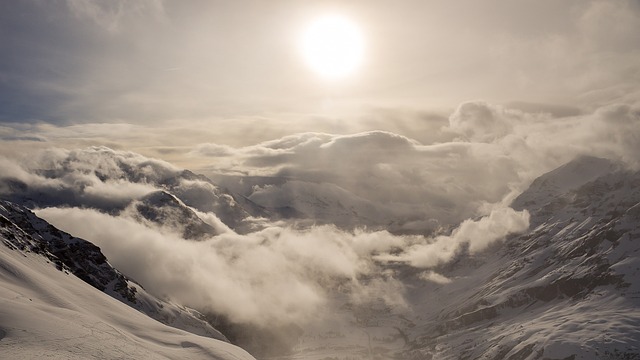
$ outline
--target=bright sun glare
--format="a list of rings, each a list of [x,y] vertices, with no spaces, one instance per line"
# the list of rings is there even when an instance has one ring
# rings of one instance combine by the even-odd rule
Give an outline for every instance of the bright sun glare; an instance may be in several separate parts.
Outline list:
[[[317,19],[304,31],[301,41],[302,53],[308,65],[316,72],[322,76],[331,79],[342,78],[354,72],[359,67],[363,60],[364,44],[363,38],[360,30],[356,24],[347,18],[336,15],[329,15]]]

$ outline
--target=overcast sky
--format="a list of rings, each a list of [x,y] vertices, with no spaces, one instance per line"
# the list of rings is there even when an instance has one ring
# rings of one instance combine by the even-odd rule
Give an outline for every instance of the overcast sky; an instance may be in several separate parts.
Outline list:
[[[56,123],[101,122],[147,123],[168,120],[211,120],[241,116],[274,116],[285,113],[343,116],[358,114],[370,108],[409,108],[423,110],[450,110],[463,101],[481,99],[494,103],[525,102],[553,104],[571,107],[591,107],[612,101],[631,89],[637,89],[640,73],[640,3],[636,1],[552,1],[548,0],[484,1],[214,1],[98,1],[86,0],[32,1],[4,1],[0,6],[0,42],[4,51],[0,61],[0,119],[5,122],[40,121]],[[346,15],[360,28],[366,43],[363,65],[353,74],[338,81],[324,80],[305,66],[297,43],[301,33],[315,17],[330,13]]]
[[[345,135],[374,130],[390,131],[427,144],[451,141],[456,137],[443,130],[460,104],[480,100],[533,114],[543,112],[554,118],[592,114],[599,108],[616,103],[637,107],[640,90],[640,1],[509,0],[463,1],[276,1],[150,0],[130,1],[58,0],[46,1],[27,0],[0,2],[0,133],[3,155],[10,156],[26,147],[106,145],[115,148],[129,149],[184,165],[199,166],[185,156],[201,143],[241,147],[308,131]],[[316,18],[333,13],[348,18],[360,31],[365,44],[361,65],[341,79],[325,79],[306,65],[300,47],[300,37]]]

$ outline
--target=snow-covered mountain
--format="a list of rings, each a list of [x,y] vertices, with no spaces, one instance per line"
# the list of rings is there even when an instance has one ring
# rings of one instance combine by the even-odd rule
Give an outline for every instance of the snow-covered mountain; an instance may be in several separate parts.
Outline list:
[[[511,205],[514,209],[529,211],[531,227],[524,234],[514,235],[482,252],[473,253],[462,247],[451,262],[429,269],[419,269],[404,263],[375,263],[382,274],[372,274],[356,279],[366,292],[355,304],[343,288],[327,289],[329,306],[338,320],[271,334],[272,327],[252,329],[250,324],[221,323],[234,338],[256,349],[275,348],[270,359],[529,359],[640,359],[640,172],[627,170],[622,164],[599,158],[581,157],[537,178]],[[205,177],[160,162],[98,148],[85,153],[68,154],[66,160],[39,172],[36,180],[0,175],[0,194],[28,206],[64,205],[96,208],[109,214],[131,217],[148,226],[176,231],[188,240],[212,239],[230,229],[240,234],[260,229],[260,221],[272,226],[283,219],[305,225],[329,223],[345,229],[366,225],[384,226],[388,231],[401,233],[409,229],[406,225],[421,218],[411,218],[411,208],[400,218],[388,215],[383,207],[335,185],[280,178],[251,178],[230,180],[230,192]],[[7,228],[5,244],[11,244],[13,254],[27,250],[44,255],[49,261],[74,274],[137,309],[174,326],[196,320],[188,330],[197,332],[200,316],[179,306],[161,302],[118,273],[99,270],[107,262],[90,243],[79,247],[70,235],[52,229],[24,208],[6,202],[3,225]],[[387,302],[389,289],[375,285],[386,277],[403,284],[396,295],[405,299],[406,304]],[[88,254],[89,265],[75,259],[79,252]]]
[[[523,360],[544,359],[640,359],[640,172],[626,171],[621,165],[603,159],[582,157],[540,177],[513,202],[515,207],[530,210],[532,227],[526,233],[509,238],[479,254],[460,253],[454,262],[424,271],[399,264],[388,266],[406,286],[407,307],[385,305],[381,300],[359,305],[344,303],[341,314],[347,321],[332,328],[311,329],[302,336],[292,355],[280,359],[497,359]]]
[[[9,358],[37,358],[48,357],[64,359],[85,358],[98,355],[104,358],[183,358],[252,359],[247,353],[227,343],[225,337],[205,321],[199,312],[157,298],[149,294],[139,285],[128,279],[111,266],[98,247],[82,239],[77,238],[57,229],[22,206],[0,200],[0,237],[3,244],[0,248],[0,283],[3,305],[0,309],[0,353]]]
[[[425,299],[439,299],[443,306],[436,312],[424,311],[423,325],[411,332],[416,336],[409,346],[414,349],[404,353],[407,358],[423,358],[427,355],[440,359],[477,358],[508,359],[640,359],[640,173],[621,170],[610,172],[617,166],[602,159],[582,158],[541,177],[513,203],[530,209],[532,227],[529,232],[509,239],[504,247],[443,270],[443,274],[455,281],[448,285],[422,289]]]
[[[132,202],[127,209],[138,221],[148,221],[162,227],[167,227],[171,229],[176,230],[186,239],[200,240],[220,234],[213,226],[203,221],[194,211],[168,192],[159,190],[148,194]]]
[[[588,156],[580,156],[572,161],[553,170],[535,179],[528,189],[517,197],[512,204],[512,207],[516,209],[527,209],[531,212],[538,211],[541,207],[545,206],[557,198],[566,194],[602,176],[622,170],[623,166],[619,164],[606,159]]]

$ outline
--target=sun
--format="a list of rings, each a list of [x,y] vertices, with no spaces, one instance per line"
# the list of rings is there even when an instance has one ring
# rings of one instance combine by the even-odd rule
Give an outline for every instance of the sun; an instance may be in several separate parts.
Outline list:
[[[328,15],[315,19],[301,36],[301,48],[303,57],[311,69],[322,76],[329,79],[339,79],[355,72],[360,66],[363,60],[364,48],[364,39],[358,26],[348,18],[338,15]]]

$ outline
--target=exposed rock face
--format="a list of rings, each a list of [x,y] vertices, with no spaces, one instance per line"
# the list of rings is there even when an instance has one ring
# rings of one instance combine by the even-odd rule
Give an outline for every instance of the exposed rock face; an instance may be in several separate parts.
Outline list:
[[[102,291],[118,294],[122,299],[136,304],[136,287],[129,285],[128,280],[108,263],[100,248],[89,242],[72,236],[60,230],[40,219],[29,210],[9,202],[0,200],[0,232],[3,236],[3,240],[8,247],[36,253],[47,257],[59,270],[70,272],[94,287]]]
[[[135,215],[139,218],[152,222],[160,226],[165,226],[181,232],[181,234],[185,239],[202,240],[219,234],[214,227],[206,223],[190,208],[184,205],[179,199],[167,192],[163,191],[157,191],[146,195],[140,199],[133,202],[130,208],[135,211]]]

